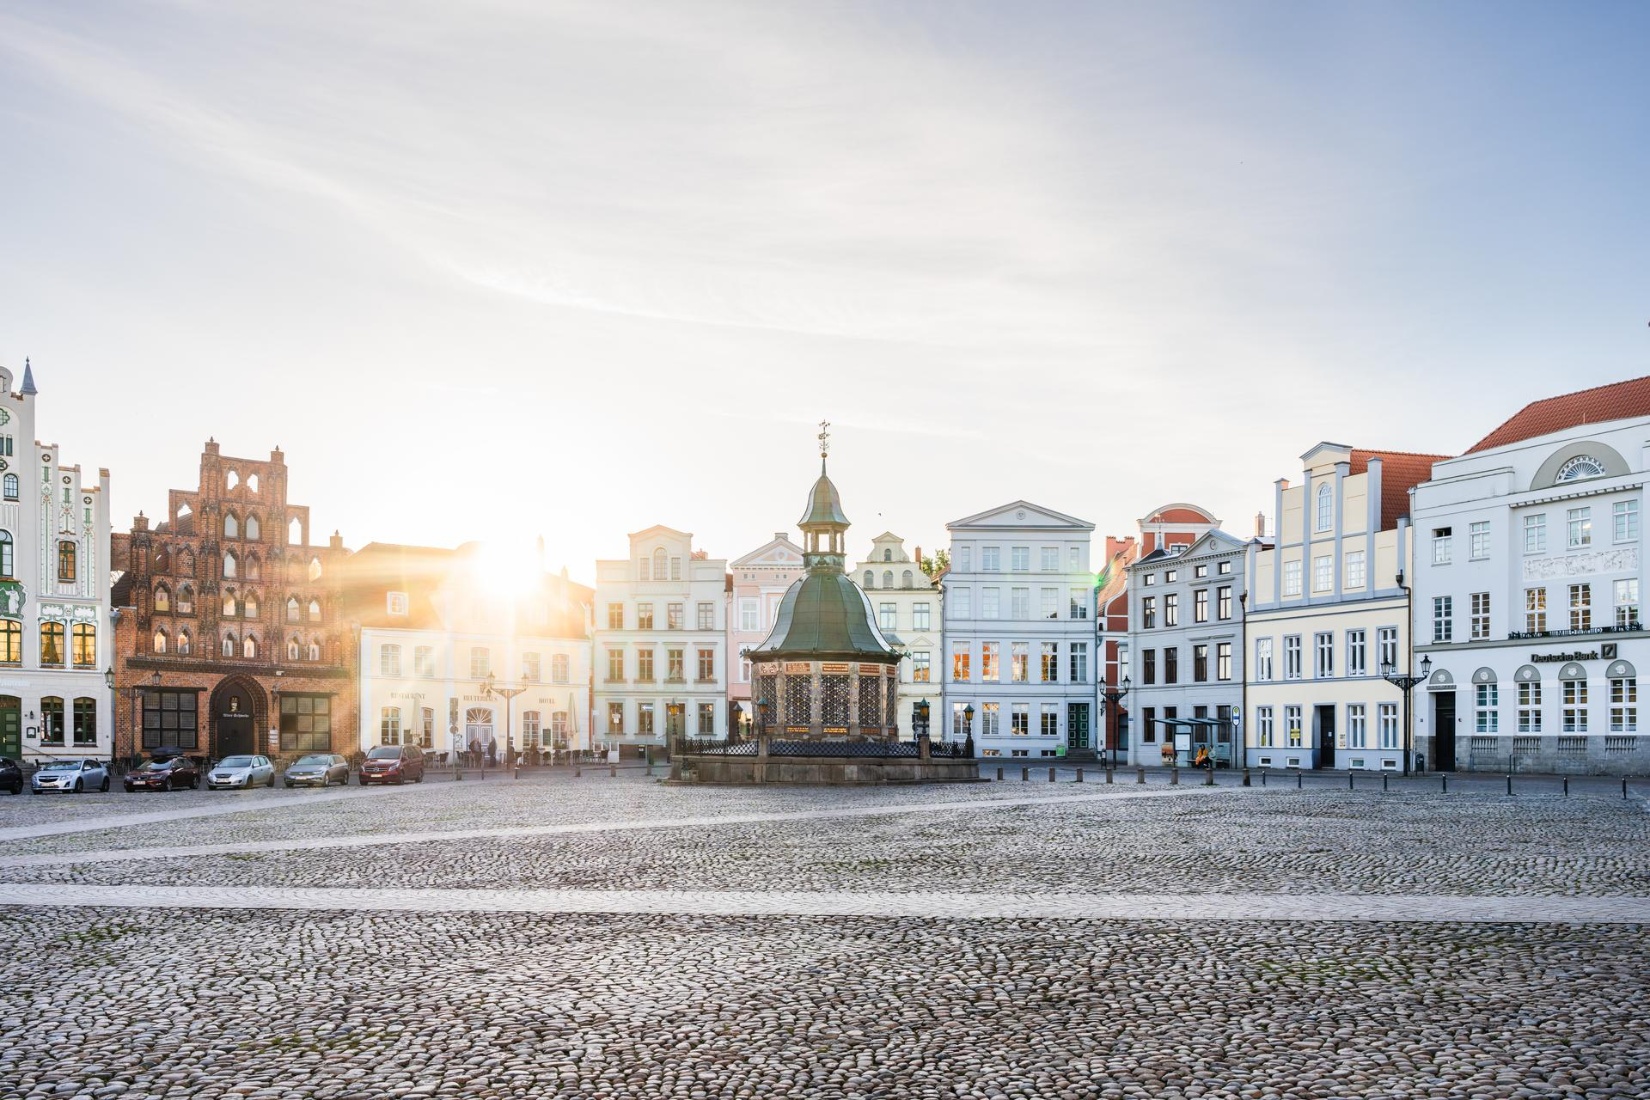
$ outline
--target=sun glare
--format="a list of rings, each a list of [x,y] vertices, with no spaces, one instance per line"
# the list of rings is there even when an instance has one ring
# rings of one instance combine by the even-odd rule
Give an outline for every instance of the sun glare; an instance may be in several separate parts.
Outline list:
[[[485,591],[496,596],[520,596],[535,590],[541,583],[543,572],[542,564],[532,540],[512,540],[485,541],[475,559],[478,585]]]

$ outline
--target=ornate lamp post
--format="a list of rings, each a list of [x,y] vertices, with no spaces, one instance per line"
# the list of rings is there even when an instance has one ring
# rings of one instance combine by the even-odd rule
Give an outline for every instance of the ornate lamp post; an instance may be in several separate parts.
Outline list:
[[[1410,776],[1412,752],[1412,727],[1411,694],[1414,687],[1429,678],[1432,664],[1429,656],[1423,656],[1418,675],[1398,673],[1393,662],[1383,662],[1379,670],[1384,679],[1398,687],[1403,695],[1404,758],[1403,763],[1403,775]]]
[[[965,706],[963,713],[965,721],[965,752],[968,757],[972,758],[974,754],[973,742],[974,738],[973,725],[975,710],[971,703]]]
[[[507,747],[513,779],[519,779],[519,772],[513,738],[512,702],[514,697],[527,690],[526,685],[512,687],[498,684],[490,673],[482,685],[483,694],[500,696],[506,699],[507,713],[506,725]]]
[[[1110,751],[1111,759],[1110,764],[1111,770],[1115,771],[1117,764],[1117,745],[1120,721],[1120,701],[1129,694],[1131,686],[1131,677],[1125,676],[1120,685],[1107,684],[1100,694],[1109,706],[1112,717],[1109,734]]]
[[[915,739],[929,736],[930,730],[930,703],[924,698],[913,705],[912,718],[912,728]]]
[[[771,702],[764,696],[755,702],[758,713],[757,732],[759,736],[769,733]]]
[[[111,698],[110,725],[110,750],[109,757],[111,774],[113,771],[116,758],[116,748],[118,725],[117,715],[118,701],[115,690],[115,674],[112,666],[106,669],[103,675],[106,686],[109,690]]]

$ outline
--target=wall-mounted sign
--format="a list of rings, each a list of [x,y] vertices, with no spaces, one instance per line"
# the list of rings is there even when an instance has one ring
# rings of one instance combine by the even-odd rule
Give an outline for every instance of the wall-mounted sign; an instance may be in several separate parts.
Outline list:
[[[1530,659],[1531,663],[1560,663],[1572,661],[1613,660],[1618,657],[1618,643],[1602,643],[1597,650],[1585,651],[1575,651],[1551,654],[1531,654]]]

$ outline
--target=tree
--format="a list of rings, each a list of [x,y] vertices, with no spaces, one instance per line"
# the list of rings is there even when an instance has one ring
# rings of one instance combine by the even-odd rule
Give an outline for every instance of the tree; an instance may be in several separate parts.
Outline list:
[[[949,569],[949,555],[947,550],[939,549],[931,556],[925,556],[920,559],[919,566],[923,573],[931,579]]]

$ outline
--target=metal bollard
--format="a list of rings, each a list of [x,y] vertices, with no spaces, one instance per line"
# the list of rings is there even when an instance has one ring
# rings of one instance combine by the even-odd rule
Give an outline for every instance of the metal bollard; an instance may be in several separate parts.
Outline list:
[[[1446,773],[1445,775],[1441,775],[1442,785],[1442,793],[1447,794],[1448,788],[1448,777]]]
[[[1355,790],[1355,772],[1349,769],[1348,775],[1349,783],[1349,790]]]
[[[610,764],[610,770],[609,772],[610,778],[616,778],[616,765]]]
[[[1263,788],[1267,786],[1268,769],[1263,769],[1260,774],[1261,776],[1261,784]]]
[[[1249,787],[1252,785],[1251,780],[1251,774],[1250,769],[1246,767],[1243,772],[1242,781],[1241,785],[1244,787]]]
[[[1179,785],[1179,767],[1175,767],[1171,769],[1171,785]]]
[[[1622,796],[1624,800],[1628,798],[1628,778],[1624,776],[1622,779]]]
[[[1213,766],[1205,767],[1205,777],[1203,785],[1208,786],[1215,786],[1214,771]]]
[[[575,765],[575,778],[578,778],[582,776],[582,765]]]
[[[1565,775],[1562,779],[1562,789],[1564,797],[1568,797],[1569,793],[1569,788],[1568,777]]]
[[[1383,772],[1382,777],[1382,788],[1385,793],[1388,789],[1388,782],[1389,778],[1388,774]]]
[[[1297,789],[1303,789],[1303,772],[1297,769]]]
[[[1022,767],[1022,782],[1029,782],[1029,767]]]
[[[1113,769],[1109,767],[1106,770],[1106,784],[1111,785],[1114,781]]]
[[[1506,777],[1506,783],[1507,795],[1511,796],[1513,793],[1512,774],[1508,773]]]
[[[1052,783],[1056,782],[1056,768],[1050,766],[1048,774],[1049,782]]]
[[[1076,769],[1076,775],[1075,782],[1081,785],[1084,781],[1084,770],[1080,767]]]
[[[1146,783],[1146,774],[1144,766],[1139,766],[1137,769],[1137,785],[1143,785]]]
[[[996,781],[1000,782],[1004,780],[1004,769],[1000,765],[996,770]]]

